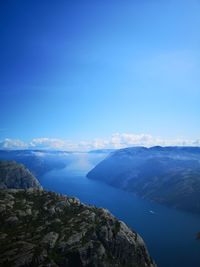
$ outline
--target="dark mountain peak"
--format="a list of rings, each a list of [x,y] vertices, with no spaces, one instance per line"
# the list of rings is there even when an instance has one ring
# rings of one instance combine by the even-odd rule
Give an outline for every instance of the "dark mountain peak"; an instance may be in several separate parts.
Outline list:
[[[24,167],[24,165],[16,163],[15,161],[0,161],[0,187],[1,189],[12,188],[20,188],[24,189],[31,188],[36,188],[40,190],[41,186],[39,182],[32,174],[28,169]]]

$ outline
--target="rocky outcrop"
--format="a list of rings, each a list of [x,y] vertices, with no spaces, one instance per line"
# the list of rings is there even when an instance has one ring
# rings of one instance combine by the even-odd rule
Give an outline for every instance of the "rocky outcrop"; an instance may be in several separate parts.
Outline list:
[[[67,267],[124,267],[156,267],[149,255],[142,239],[136,232],[130,230],[123,222],[119,221],[105,209],[89,206],[82,203],[77,199],[42,190],[34,189],[23,190],[23,189],[0,190],[0,266],[14,267],[37,266],[43,266],[54,267],[58,266]]]
[[[37,179],[33,176],[29,170],[25,168],[22,164],[19,164],[14,161],[0,161],[0,189],[15,188],[25,189],[30,188],[41,188],[41,186]]]

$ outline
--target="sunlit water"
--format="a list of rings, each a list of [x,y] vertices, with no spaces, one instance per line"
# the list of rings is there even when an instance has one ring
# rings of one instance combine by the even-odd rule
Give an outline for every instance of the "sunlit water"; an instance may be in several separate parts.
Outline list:
[[[146,243],[149,251],[151,255],[155,260],[159,267],[200,267],[200,241],[196,240],[196,234],[200,229],[200,216],[175,210],[140,198],[131,193],[126,192],[109,186],[98,181],[91,180],[85,177],[85,174],[91,166],[91,164],[83,164],[84,161],[79,159],[65,169],[58,171],[53,171],[48,173],[40,179],[43,186],[46,189],[69,195],[78,197],[82,202],[89,203],[100,207],[104,207],[108,209],[116,216],[127,223],[130,227],[135,229],[142,236]]]

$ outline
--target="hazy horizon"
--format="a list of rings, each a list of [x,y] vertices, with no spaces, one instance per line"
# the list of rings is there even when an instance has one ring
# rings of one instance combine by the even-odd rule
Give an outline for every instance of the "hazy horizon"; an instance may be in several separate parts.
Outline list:
[[[65,148],[65,144],[60,146],[60,147],[54,143],[55,142],[59,142],[54,140],[54,142],[52,144],[48,142],[42,142],[42,144],[39,144],[35,143],[34,146],[31,142],[29,143],[25,143],[19,140],[13,140],[7,139],[2,142],[0,142],[0,151],[31,151],[52,152],[56,152],[77,153],[87,153],[95,151],[109,152],[115,151],[120,149],[135,148],[145,148],[150,149],[156,147],[167,148],[171,147],[186,148],[200,148],[199,144],[195,143],[199,141],[195,141],[190,143],[169,144],[161,145],[158,144],[146,146],[144,145],[123,145],[116,147],[92,147],[91,144],[89,145],[82,146],[78,147],[75,143],[73,148],[73,146],[69,147],[69,149]]]

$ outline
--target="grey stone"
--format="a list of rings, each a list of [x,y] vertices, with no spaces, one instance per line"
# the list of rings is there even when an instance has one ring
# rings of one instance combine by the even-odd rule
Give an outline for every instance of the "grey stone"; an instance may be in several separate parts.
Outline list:
[[[53,248],[59,236],[59,234],[55,232],[51,232],[47,234],[46,234],[42,241],[43,244],[48,245],[49,248]]]

